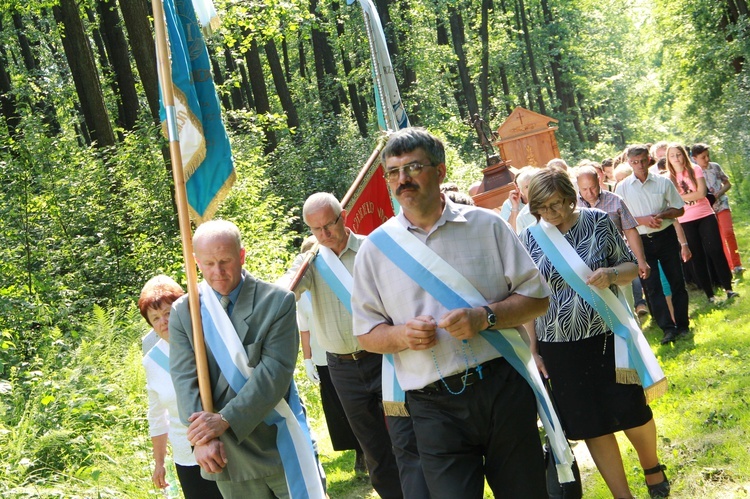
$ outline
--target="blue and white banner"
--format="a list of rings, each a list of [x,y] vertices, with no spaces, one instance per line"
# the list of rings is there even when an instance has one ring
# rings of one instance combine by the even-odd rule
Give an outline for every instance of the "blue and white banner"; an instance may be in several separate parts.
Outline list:
[[[600,289],[586,284],[586,280],[593,272],[580,257],[556,227],[541,219],[537,224],[529,229],[544,253],[567,283],[599,314],[614,334],[615,348],[616,380],[621,383],[642,384],[648,402],[666,393],[667,380],[655,356],[621,293],[619,298],[609,289]]]
[[[395,217],[371,233],[369,238],[384,255],[448,310],[477,307],[488,305],[487,301],[466,278],[401,225]],[[519,330],[513,329],[481,331],[480,336],[490,345],[495,348],[528,383],[535,395],[539,415],[549,439],[557,465],[559,482],[570,482],[574,480],[572,471],[573,455],[528,346],[522,338]]]
[[[192,0],[193,6],[201,26],[206,34],[210,34],[218,28],[220,24],[220,20],[215,8],[212,0]]]
[[[322,499],[326,497],[318,470],[308,426],[293,380],[290,387],[289,403],[282,398],[277,405],[264,419],[265,424],[277,426],[277,447],[281,456],[290,495],[292,499]],[[199,286],[203,329],[206,342],[231,388],[238,393],[253,373],[253,368],[249,367],[246,351],[230,320],[210,286],[204,280]]]
[[[209,56],[191,0],[163,0],[164,10],[171,55],[172,83],[175,97],[174,114],[176,118],[188,201],[191,217],[199,224],[212,218],[219,204],[229,191],[235,180],[234,164],[228,137],[222,121],[219,101],[211,75]],[[166,111],[161,100],[160,116],[166,130]]]
[[[398,88],[384,33],[379,16],[372,0],[358,0],[362,8],[369,43],[375,83],[375,98],[378,115],[378,122],[381,130],[396,130],[410,126],[408,119]],[[352,5],[355,0],[347,0],[347,5]]]

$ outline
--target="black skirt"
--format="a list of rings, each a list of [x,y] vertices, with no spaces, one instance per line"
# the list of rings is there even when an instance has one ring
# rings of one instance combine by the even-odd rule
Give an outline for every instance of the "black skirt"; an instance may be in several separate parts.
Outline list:
[[[642,426],[653,418],[652,410],[646,403],[644,392],[640,385],[615,383],[614,336],[608,333],[581,340],[568,342],[538,342],[538,350],[543,359],[549,375],[551,388],[567,438],[574,440],[594,438],[623,430]]]

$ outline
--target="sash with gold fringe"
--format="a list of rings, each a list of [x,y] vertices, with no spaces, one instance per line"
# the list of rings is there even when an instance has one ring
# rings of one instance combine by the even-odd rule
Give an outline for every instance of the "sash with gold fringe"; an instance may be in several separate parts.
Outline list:
[[[368,237],[386,257],[442,305],[449,310],[487,305],[487,301],[475,287],[460,273],[400,224],[396,218],[392,218],[373,232]],[[535,395],[539,415],[550,441],[560,483],[574,482],[572,467],[574,458],[557,416],[528,346],[523,340],[517,329],[483,330],[478,334],[492,347],[496,349],[527,382]]]
[[[319,252],[314,261],[316,269],[332,291],[351,314],[351,296],[353,281],[351,274],[336,255],[328,247],[320,247]],[[397,417],[409,417],[405,404],[405,394],[396,377],[392,354],[384,354],[382,364],[382,389],[383,407],[385,415]]]
[[[563,278],[602,318],[614,334],[615,342],[615,354],[616,382],[623,384],[639,384],[643,387],[648,403],[666,393],[668,382],[655,356],[621,293],[618,298],[609,288],[601,289],[587,285],[585,281],[593,272],[555,226],[540,219],[539,223],[529,229],[545,255],[552,263]]]

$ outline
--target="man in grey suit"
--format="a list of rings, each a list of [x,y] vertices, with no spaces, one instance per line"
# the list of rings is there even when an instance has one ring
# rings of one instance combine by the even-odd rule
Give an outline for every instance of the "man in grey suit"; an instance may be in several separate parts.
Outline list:
[[[224,497],[263,498],[290,497],[276,441],[276,428],[265,423],[264,419],[288,392],[292,379],[298,345],[294,295],[276,286],[256,279],[243,269],[245,253],[237,227],[230,222],[217,220],[204,223],[197,228],[193,240],[195,258],[206,282],[225,308],[247,355],[248,364],[255,369],[240,390],[235,392],[223,374],[211,349],[206,349],[215,413],[203,411],[199,395],[190,316],[186,296],[175,302],[169,325],[171,350],[170,369],[176,391],[180,417],[189,428],[188,437],[194,447],[194,454],[205,478],[216,481]],[[200,302],[205,301],[203,290]]]

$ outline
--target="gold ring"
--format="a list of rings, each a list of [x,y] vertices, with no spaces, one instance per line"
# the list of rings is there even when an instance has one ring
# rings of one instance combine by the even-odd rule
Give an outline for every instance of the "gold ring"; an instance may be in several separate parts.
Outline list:
[[[419,339],[419,343],[421,346],[422,342],[422,340],[420,337]]]

